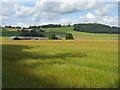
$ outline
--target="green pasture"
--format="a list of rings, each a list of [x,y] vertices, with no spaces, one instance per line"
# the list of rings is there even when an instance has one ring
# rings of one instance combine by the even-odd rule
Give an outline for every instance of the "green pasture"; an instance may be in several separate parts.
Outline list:
[[[41,29],[50,31],[63,32],[68,32],[73,31],[74,26],[73,28],[73,26],[69,27],[65,27],[53,28],[41,28]]]
[[[84,32],[74,31],[73,30],[74,27],[63,27],[59,28],[42,28],[49,31],[53,31],[60,32],[72,33],[75,38],[78,39],[91,39],[96,40],[94,39],[101,40],[118,40],[118,34],[107,34],[93,33],[88,33]]]

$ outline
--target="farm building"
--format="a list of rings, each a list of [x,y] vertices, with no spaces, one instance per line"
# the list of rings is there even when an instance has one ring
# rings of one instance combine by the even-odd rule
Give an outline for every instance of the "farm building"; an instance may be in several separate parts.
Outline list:
[[[62,36],[58,35],[55,35],[55,38],[56,36],[58,40],[62,40]]]
[[[51,31],[45,30],[43,31],[45,32],[49,32]]]
[[[46,37],[42,37],[42,38],[39,39],[41,40],[48,40],[50,38]]]
[[[13,39],[17,36],[13,36],[9,37],[9,40],[15,40]]]
[[[15,37],[17,36],[13,36],[8,39],[10,40],[48,40],[48,37],[40,37],[42,38],[38,37],[29,37],[23,36],[19,36]]]
[[[32,37],[20,36],[13,36],[8,39],[10,40],[34,40],[36,38]]]

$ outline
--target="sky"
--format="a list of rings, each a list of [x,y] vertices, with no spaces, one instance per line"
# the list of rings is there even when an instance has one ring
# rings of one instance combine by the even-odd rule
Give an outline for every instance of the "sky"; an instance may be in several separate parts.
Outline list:
[[[9,25],[16,26],[27,27],[31,25],[38,25],[55,24],[59,24],[66,25],[71,24],[71,25],[79,23],[96,23],[105,24],[111,26],[118,26],[118,3],[117,1],[115,2],[107,0],[107,2],[102,2],[98,0],[18,0],[5,0],[7,1],[2,1],[1,5],[0,14],[0,20],[2,20],[2,23],[0,23],[0,26],[4,26]]]

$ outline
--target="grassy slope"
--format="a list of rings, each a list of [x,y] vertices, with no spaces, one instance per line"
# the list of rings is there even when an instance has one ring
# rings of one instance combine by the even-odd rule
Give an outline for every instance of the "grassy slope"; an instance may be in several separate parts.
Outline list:
[[[73,31],[73,28],[75,27],[63,27],[59,28],[45,28],[45,30],[53,31],[62,32],[60,31],[65,32],[72,33],[76,39],[95,39],[99,40],[97,39],[102,40],[100,39],[104,40],[106,39],[107,40],[117,40],[118,38],[118,34],[99,34],[91,33],[79,32]]]
[[[68,41],[64,40],[59,41],[53,40],[45,40],[41,41],[39,40],[33,41],[35,40],[15,41],[10,41],[6,39],[8,38],[3,38],[3,87],[27,87],[31,88],[40,87],[58,87],[85,88],[106,87],[104,88],[111,87],[117,87],[117,77],[118,59],[117,46],[118,44],[116,40],[84,40],[80,39]]]
[[[0,27],[0,31],[8,31],[6,28]]]
[[[10,28],[5,28],[9,31],[17,31],[22,29]]]
[[[64,32],[68,32],[73,31],[73,28],[75,27],[61,27],[59,28],[42,28],[42,29],[51,31]]]

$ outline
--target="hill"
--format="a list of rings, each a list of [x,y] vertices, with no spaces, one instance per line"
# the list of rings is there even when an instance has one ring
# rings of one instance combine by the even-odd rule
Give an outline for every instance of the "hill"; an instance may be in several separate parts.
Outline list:
[[[4,27],[0,27],[0,31],[9,31]]]
[[[75,24],[74,27],[74,31],[86,32],[91,33],[103,33],[116,34],[120,33],[120,28],[116,27],[111,27],[107,25],[100,24],[94,23],[88,23],[86,24]]]

